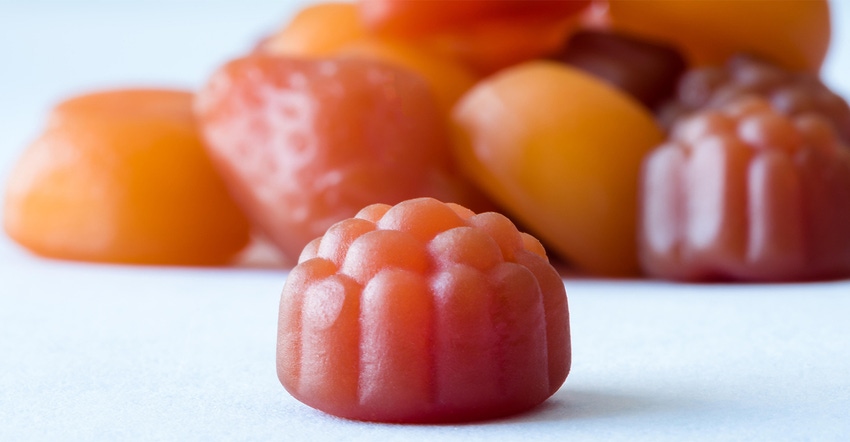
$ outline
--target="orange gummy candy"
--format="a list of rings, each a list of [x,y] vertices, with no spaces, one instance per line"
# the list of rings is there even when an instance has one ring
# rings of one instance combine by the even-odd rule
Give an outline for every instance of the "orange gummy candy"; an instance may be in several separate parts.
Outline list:
[[[368,33],[361,21],[357,5],[350,3],[321,3],[305,7],[279,30],[262,41],[255,52],[270,55],[319,59],[331,57],[347,58],[351,57],[388,63],[414,72],[422,77],[433,90],[446,115],[450,112],[451,108],[464,92],[474,85],[478,78],[473,72],[454,60],[434,54],[416,45],[390,38],[378,38]]]
[[[85,95],[61,103],[53,111],[45,131],[26,151],[9,177],[4,208],[4,228],[11,238],[37,254],[53,258],[120,263],[198,265],[225,264],[250,240],[248,222],[230,197],[205,152],[192,114],[193,95],[187,92],[164,90],[119,90]]]
[[[279,380],[294,397],[315,409],[350,419],[390,422],[440,422],[485,419],[516,413],[539,404],[557,391],[568,375],[571,358],[567,298],[562,280],[549,262],[539,241],[520,231],[505,217],[493,212],[478,214],[458,205],[421,197],[394,205],[378,204],[366,207],[354,217],[333,225],[324,236],[308,244],[286,282],[281,299],[277,357]]]
[[[537,61],[520,64],[481,81],[462,98],[454,109],[453,117],[456,128],[455,154],[463,171],[497,203],[557,253],[588,274],[623,277],[640,274],[636,246],[637,197],[638,178],[643,156],[662,140],[663,136],[648,110],[633,98],[586,73],[559,63]]]
[[[828,50],[831,35],[829,5],[827,0],[739,1],[717,0],[608,0],[610,27],[616,30],[679,47],[693,65],[719,65],[735,54],[746,53],[774,62],[788,69],[818,72]]]
[[[355,4],[330,2],[306,6],[281,28],[263,40],[257,48],[258,52],[293,56],[316,57],[323,57],[332,55],[346,44],[366,38],[367,32],[360,19],[359,12]]]

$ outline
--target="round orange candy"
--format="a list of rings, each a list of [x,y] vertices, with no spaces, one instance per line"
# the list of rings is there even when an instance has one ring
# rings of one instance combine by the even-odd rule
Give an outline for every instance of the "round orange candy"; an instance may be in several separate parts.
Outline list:
[[[769,60],[789,69],[818,72],[826,54],[830,40],[830,14],[827,0],[738,1],[720,0],[609,0],[610,24],[616,29],[677,46],[684,51],[692,63],[701,64],[723,65],[728,58],[738,53],[747,53]]]
[[[571,361],[568,306],[564,285],[536,238],[520,232],[505,216],[491,212],[476,214],[466,208],[428,198],[407,200],[394,206],[379,204],[363,208],[355,217],[341,221],[308,246],[287,279],[281,298],[277,355],[278,376],[286,389],[297,399],[316,409],[344,418],[385,422],[442,422],[487,419],[520,412],[541,403],[558,390],[568,375]]]
[[[250,240],[248,222],[227,192],[223,182],[214,170],[201,143],[192,112],[193,95],[187,92],[164,90],[117,90],[80,96],[61,103],[53,111],[45,131],[24,153],[9,177],[4,204],[4,228],[11,238],[37,254],[54,258],[119,263],[199,265],[225,264]]]
[[[558,63],[541,61],[517,65],[481,82],[464,96],[454,109],[454,121],[457,127],[456,155],[463,170],[486,191],[489,196],[555,251],[587,273],[611,276],[626,276],[639,274],[636,246],[637,188],[642,157],[664,138],[648,110],[633,98],[597,79],[576,69]]]

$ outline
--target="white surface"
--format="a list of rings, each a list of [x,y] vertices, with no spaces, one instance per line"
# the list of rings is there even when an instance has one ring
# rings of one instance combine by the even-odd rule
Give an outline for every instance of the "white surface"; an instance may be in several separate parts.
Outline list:
[[[574,365],[565,386],[539,409],[511,419],[466,425],[432,426],[378,425],[339,420],[309,409],[288,396],[276,379],[274,364],[277,303],[285,272],[253,269],[173,269],[108,266],[57,262],[31,257],[0,234],[0,440],[406,440],[605,440],[849,440],[850,432],[850,281],[793,285],[684,285],[650,282],[566,281],[572,316]],[[93,88],[147,84],[195,87],[219,62],[249,46],[259,34],[283,20],[295,5],[284,1],[150,2],[65,2],[0,0],[0,178],[39,128],[50,105],[64,96]],[[823,73],[847,97],[850,50],[846,26],[837,26],[834,53]],[[850,2],[838,2],[834,13],[850,24]]]

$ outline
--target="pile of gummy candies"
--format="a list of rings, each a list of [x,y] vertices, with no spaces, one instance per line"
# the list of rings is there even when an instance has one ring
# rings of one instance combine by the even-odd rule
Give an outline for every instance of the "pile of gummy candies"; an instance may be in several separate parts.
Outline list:
[[[830,43],[829,12],[827,1],[748,2],[700,1],[463,1],[364,0],[308,6],[249,53],[222,66],[199,92],[120,90],[75,97],[56,106],[46,129],[19,161],[7,186],[4,226],[14,240],[37,254],[56,258],[125,263],[204,265],[228,263],[247,244],[252,230],[274,243],[286,265],[294,264],[302,248],[332,225],[371,203],[395,203],[421,195],[456,202],[477,211],[498,210],[538,237],[555,256],[579,272],[599,276],[648,276],[681,280],[782,281],[843,277],[850,274],[850,159],[850,109],[816,76]]]
[[[537,404],[556,391],[569,372],[569,329],[563,285],[543,249],[583,274],[610,277],[646,276],[687,281],[779,281],[850,277],[850,107],[817,78],[831,38],[827,0],[764,2],[629,0],[360,0],[355,3],[323,3],[307,7],[244,55],[223,65],[198,92],[163,90],[115,90],[72,98],[55,107],[43,134],[27,149],[10,176],[5,195],[4,228],[11,238],[36,254],[61,259],[140,264],[227,265],[258,234],[271,243],[291,270],[282,302],[279,359],[280,380],[298,399],[333,414],[364,420],[415,421],[465,420],[508,414]],[[497,292],[487,317],[476,316],[450,294],[475,292]],[[421,338],[420,344],[386,335],[387,324]],[[510,323],[497,345],[483,323]],[[434,309],[438,325],[417,323],[421,309]],[[410,295],[403,304],[388,295],[400,286]],[[357,338],[373,342],[372,352],[358,352]],[[477,335],[463,348],[449,337]],[[533,301],[518,295],[529,290],[538,294]],[[499,347],[498,365],[487,357]],[[446,302],[431,306],[433,292]]]

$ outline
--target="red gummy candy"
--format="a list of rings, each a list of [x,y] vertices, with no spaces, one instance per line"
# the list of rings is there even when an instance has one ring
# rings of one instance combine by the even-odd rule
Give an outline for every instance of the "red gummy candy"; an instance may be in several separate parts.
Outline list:
[[[674,95],[677,81],[685,71],[687,66],[685,59],[675,48],[625,35],[608,32],[582,31],[572,36],[565,47],[552,58],[576,67],[597,77],[629,94],[652,110]]]
[[[256,55],[230,62],[217,72],[205,89],[200,92],[197,107],[208,149],[238,201],[254,223],[278,248],[289,263],[294,263],[304,246],[334,223],[354,215],[360,208],[373,203],[396,203],[410,198],[429,196],[471,205],[475,204],[472,188],[454,172],[450,154],[450,142],[444,117],[429,86],[414,72],[374,61],[355,59],[322,59],[314,60]]]
[[[639,235],[642,265],[649,274],[657,277],[686,280],[788,281],[844,277],[850,274],[850,150],[841,144],[831,124],[819,114],[806,114],[791,118],[781,115],[762,99],[748,98],[733,102],[717,110],[698,113],[674,126],[671,140],[651,153],[643,165],[642,216]]]
[[[850,107],[845,100],[833,92],[814,73],[790,71],[755,57],[744,55],[733,57],[722,67],[712,66],[693,69],[685,73],[679,82],[676,97],[661,108],[659,118],[662,125],[670,128],[677,120],[700,110],[718,108],[747,96],[759,96],[769,101],[776,110],[785,115],[794,116],[809,113],[818,113],[825,117],[834,127],[844,144],[850,144]]]
[[[277,358],[279,380],[295,398],[323,412],[350,419],[389,422],[450,422],[492,418],[520,412],[541,403],[558,390],[568,375],[570,364],[569,315],[563,281],[548,261],[539,241],[521,232],[504,216],[491,212],[476,215],[464,207],[427,198],[404,201],[396,206],[374,205],[363,209],[356,217],[339,222],[307,247],[286,281],[281,300]]]

